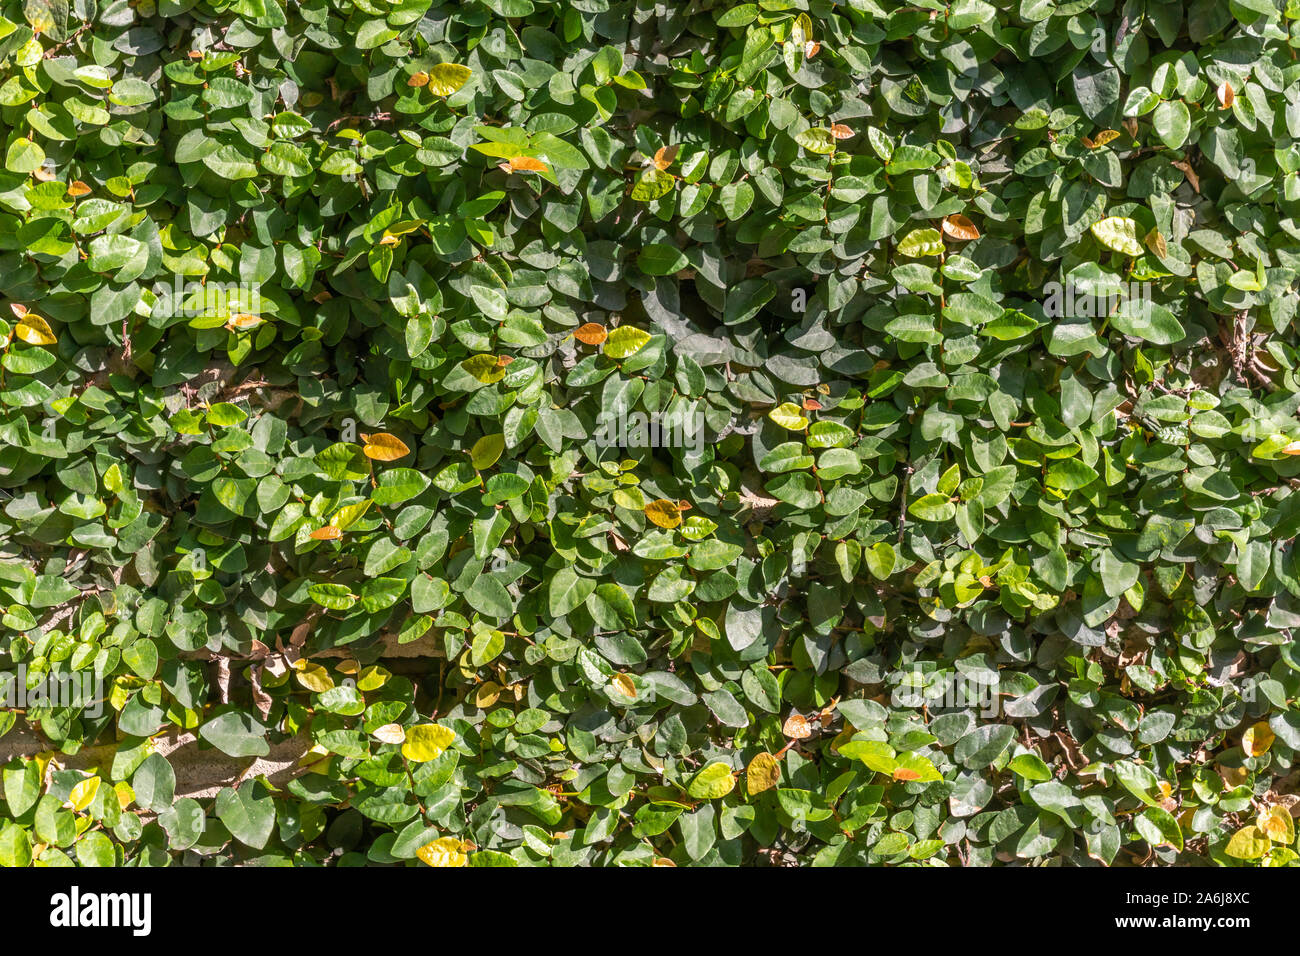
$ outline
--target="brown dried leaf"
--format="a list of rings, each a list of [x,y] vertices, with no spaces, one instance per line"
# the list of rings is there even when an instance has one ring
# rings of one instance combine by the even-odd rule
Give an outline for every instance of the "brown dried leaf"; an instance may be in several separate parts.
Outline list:
[[[1192,187],[1195,192],[1200,193],[1199,182],[1199,178],[1190,163],[1184,160],[1172,161],[1173,166],[1183,172],[1188,182]]]
[[[589,322],[579,327],[573,334],[577,340],[587,345],[594,346],[601,345],[608,336],[607,328],[599,323]]]
[[[787,737],[794,739],[805,739],[811,736],[812,732],[808,720],[803,716],[797,713],[792,713],[785,722],[783,728],[783,734]]]
[[[942,222],[942,231],[951,238],[962,241],[974,240],[980,237],[980,232],[973,222],[965,216],[960,214],[953,214],[944,218]]]
[[[673,145],[662,147],[656,151],[653,160],[653,164],[659,171],[666,171],[675,159],[680,149],[680,145]]]

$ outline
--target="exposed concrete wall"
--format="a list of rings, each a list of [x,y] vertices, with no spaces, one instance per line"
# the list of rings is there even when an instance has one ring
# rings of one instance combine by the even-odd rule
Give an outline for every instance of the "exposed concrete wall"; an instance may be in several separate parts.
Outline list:
[[[240,780],[263,775],[277,787],[282,786],[304,769],[298,763],[311,747],[310,737],[305,733],[271,746],[270,754],[257,758],[235,758],[201,742],[194,732],[171,729],[152,738],[155,750],[166,757],[176,773],[176,797],[214,797],[219,790]],[[62,768],[79,769],[105,765],[111,762],[115,748],[111,744],[84,748],[72,757],[58,752],[58,747],[20,719],[0,741],[0,764],[17,757],[31,758],[40,753],[54,751],[57,764]],[[441,642],[431,633],[405,645],[397,643],[395,634],[384,634],[384,651],[379,659],[432,659],[442,657]],[[314,653],[311,658],[344,658],[352,656],[345,646]]]
[[[233,758],[210,746],[200,747],[199,738],[192,732],[174,730],[152,737],[156,752],[166,756],[176,773],[176,797],[213,797],[222,787],[259,775],[266,776],[275,786],[282,786],[300,771],[299,761],[311,747],[310,739],[305,733],[271,746],[270,754],[257,758]],[[16,726],[0,740],[0,762],[6,762],[16,757],[32,757],[39,753],[55,750],[54,759],[61,768],[80,769],[105,765],[112,760],[114,748],[110,746],[88,747],[71,756],[58,753],[57,748],[42,735],[27,726]]]

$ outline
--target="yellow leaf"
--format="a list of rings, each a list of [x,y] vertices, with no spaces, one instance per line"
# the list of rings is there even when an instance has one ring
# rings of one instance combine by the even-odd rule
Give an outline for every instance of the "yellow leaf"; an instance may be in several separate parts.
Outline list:
[[[802,415],[802,411],[799,406],[791,402],[785,402],[770,411],[768,415],[770,420],[784,428],[793,431],[806,429],[809,424],[808,419]]]
[[[346,505],[342,507],[334,514],[329,523],[330,525],[342,531],[347,529],[364,515],[371,503],[370,498],[359,503]]]
[[[1268,752],[1276,737],[1267,722],[1261,721],[1248,728],[1243,735],[1242,746],[1247,756],[1256,757]]]
[[[645,505],[644,512],[647,518],[654,524],[663,528],[674,528],[681,524],[682,520],[678,503],[665,499],[658,499]]]
[[[437,759],[456,738],[455,732],[448,728],[435,724],[423,724],[410,728],[406,734],[406,738],[401,751],[404,757],[415,762],[424,762]]]
[[[1295,827],[1293,819],[1285,807],[1278,805],[1272,805],[1261,812],[1257,822],[1258,828],[1274,842],[1291,844],[1294,840],[1295,834]]]
[[[480,709],[486,709],[492,706],[500,697],[502,690],[502,686],[494,681],[486,681],[475,690],[474,705]]]
[[[1084,144],[1092,148],[1099,148],[1117,139],[1120,135],[1119,131],[1112,129],[1106,129],[1099,132],[1094,138],[1083,137]]]
[[[461,363],[461,368],[481,383],[491,384],[501,380],[507,374],[497,356],[484,353],[472,356]]]
[[[69,795],[69,799],[65,805],[75,811],[85,811],[93,801],[99,788],[100,780],[99,776],[93,776],[80,781],[74,785]]]
[[[468,865],[468,860],[466,852],[466,844],[454,837],[442,837],[418,849],[416,854],[419,859],[428,865],[434,867],[463,867]]]
[[[17,338],[29,345],[37,346],[56,345],[57,337],[45,319],[31,312],[26,312],[20,319],[16,326],[15,333]]]
[[[766,752],[759,752],[749,763],[746,770],[746,787],[749,795],[754,795],[776,787],[780,778],[780,763],[775,756]]]
[[[1237,831],[1229,841],[1224,851],[1229,856],[1239,859],[1258,859],[1270,850],[1271,843],[1267,836],[1256,827],[1251,824]]]
[[[370,665],[360,671],[357,680],[357,689],[363,692],[379,689],[386,683],[391,676],[391,672],[379,665]]]
[[[1099,243],[1108,248],[1134,258],[1143,254],[1143,246],[1138,242],[1136,232],[1137,224],[1132,218],[1111,216],[1092,224],[1089,229]]]
[[[813,24],[807,13],[800,13],[792,25],[788,41],[800,48],[805,48],[807,42],[812,39]]]
[[[120,810],[125,810],[135,801],[136,797],[134,790],[127,782],[121,781],[114,785],[114,793]]]
[[[651,338],[650,334],[639,328],[632,326],[619,326],[610,332],[603,346],[604,354],[614,359],[619,360],[626,358],[639,351]]]
[[[400,724],[395,723],[391,723],[382,726],[376,729],[373,734],[377,739],[384,743],[393,744],[399,744],[404,742],[406,738],[404,730]]]
[[[472,464],[475,469],[480,471],[490,467],[499,459],[505,448],[504,436],[500,433],[494,433],[479,438],[472,447],[470,455]]]
[[[627,674],[621,673],[616,673],[611,679],[611,681],[625,697],[634,698],[638,697],[635,685],[631,678]]]
[[[334,683],[326,668],[302,658],[294,662],[293,667],[297,672],[296,676],[300,684],[312,692],[321,693],[334,687]]]
[[[446,97],[460,89],[472,75],[472,70],[464,65],[444,63],[432,67],[428,72],[428,89],[436,95]]]
[[[735,777],[729,766],[722,762],[714,762],[704,767],[689,783],[687,791],[692,798],[700,800],[720,799],[730,793],[735,785]]]
[[[410,453],[409,447],[395,436],[388,433],[376,433],[361,436],[364,443],[363,450],[366,457],[376,460],[388,462],[399,459]]]

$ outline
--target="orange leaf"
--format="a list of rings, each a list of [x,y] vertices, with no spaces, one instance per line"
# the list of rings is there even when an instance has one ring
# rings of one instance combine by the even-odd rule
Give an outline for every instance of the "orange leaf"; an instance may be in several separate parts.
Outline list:
[[[52,168],[43,165],[35,170],[32,174],[34,178],[41,182],[48,182],[55,179],[56,175]]]
[[[851,128],[844,124],[837,123],[831,125],[830,130],[833,137],[841,140],[850,138],[855,134]]]
[[[805,398],[802,403],[804,410],[809,411],[822,410],[823,406],[819,401],[809,398]]]
[[[260,316],[249,313],[239,313],[230,319],[227,323],[227,328],[233,331],[242,331],[254,328],[264,322]]]
[[[415,87],[423,87],[427,85],[429,81],[429,76],[427,72],[420,71],[410,76],[407,82],[408,86]]]
[[[805,59],[813,59],[821,49],[821,45],[818,41],[810,40],[805,43]]]
[[[1300,440],[1293,441],[1280,450],[1282,454],[1291,455],[1300,455]]]
[[[15,317],[22,319],[27,315],[29,311],[27,307],[19,303],[11,303],[10,308]]]
[[[76,180],[69,184],[67,189],[67,193],[74,198],[78,198],[90,194],[92,190],[87,184],[79,180]]]
[[[644,513],[649,520],[657,526],[670,529],[678,526],[682,522],[679,505],[675,502],[665,499],[659,499],[644,505]]]
[[[573,334],[576,339],[585,344],[592,346],[597,346],[603,343],[608,335],[607,329],[599,323],[590,322],[579,327]]]
[[[410,453],[409,447],[395,436],[387,433],[377,433],[369,435],[362,435],[364,455],[369,458],[385,462],[399,459]]]
[[[667,170],[675,159],[679,151],[679,144],[663,147],[656,151],[653,161],[654,166],[661,171]]]
[[[1227,109],[1231,108],[1235,100],[1235,90],[1229,82],[1225,81],[1219,85],[1216,91],[1216,95],[1221,109]]]
[[[521,156],[510,159],[508,164],[511,172],[545,172],[549,171],[549,167],[541,161],[531,157]]]
[[[943,232],[953,239],[965,241],[979,238],[980,234],[979,230],[969,218],[960,214],[953,214],[943,218],[942,225]]]
[[[792,713],[789,718],[785,721],[783,728],[783,734],[787,737],[795,739],[805,739],[811,736],[812,731],[806,718],[798,713]]]
[[[317,540],[336,540],[342,537],[343,533],[339,528],[332,525],[326,525],[311,532],[310,537]]]

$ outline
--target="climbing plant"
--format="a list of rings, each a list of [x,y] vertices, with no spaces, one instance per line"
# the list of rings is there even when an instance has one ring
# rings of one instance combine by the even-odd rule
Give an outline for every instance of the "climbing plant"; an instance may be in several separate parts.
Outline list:
[[[1300,255],[1300,3],[1295,0],[683,0],[3,0],[0,4],[0,713],[0,865],[586,865],[1295,864],[1300,618],[1300,405],[1295,326]]]

